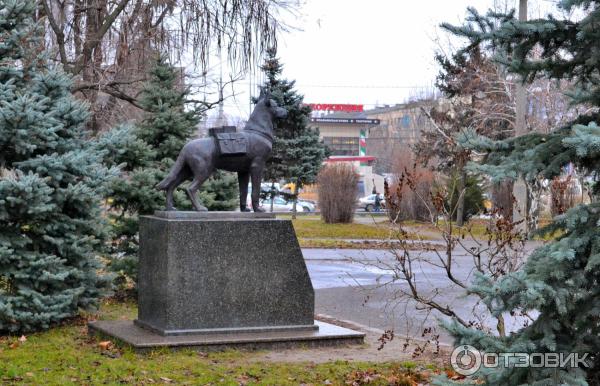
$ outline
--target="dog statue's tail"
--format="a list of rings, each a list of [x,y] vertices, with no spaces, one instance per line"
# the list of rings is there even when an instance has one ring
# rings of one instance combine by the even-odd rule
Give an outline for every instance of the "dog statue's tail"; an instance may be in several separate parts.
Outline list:
[[[175,163],[171,169],[169,173],[162,181],[155,185],[155,188],[159,190],[166,190],[177,178],[177,177],[182,170],[185,165],[185,159],[184,161],[183,150],[179,155]]]

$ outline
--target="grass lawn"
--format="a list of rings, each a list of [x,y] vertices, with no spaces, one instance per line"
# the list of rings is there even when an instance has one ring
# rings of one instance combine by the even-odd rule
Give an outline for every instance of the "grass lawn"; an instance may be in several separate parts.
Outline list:
[[[330,239],[298,238],[299,243],[302,248],[312,248],[335,249],[370,249],[393,250],[397,250],[401,248],[406,248],[409,250],[422,250],[425,248],[435,249],[441,247],[438,245],[434,245],[430,243],[416,241],[402,247],[398,241],[377,240],[359,241],[349,241],[341,239]]]
[[[299,217],[292,221],[301,247],[308,248],[380,249],[388,249],[389,246],[381,245],[363,245],[347,242],[348,239],[362,240],[366,239],[379,240],[397,240],[398,234],[387,221],[376,223],[326,224],[317,216],[310,215]],[[440,231],[433,223],[410,221],[403,221],[404,228],[409,231],[406,240],[421,240],[425,241],[443,238]],[[465,226],[461,227],[454,226],[453,232],[455,236],[466,238],[473,237],[480,240],[486,240],[489,236],[487,229],[490,224],[489,220],[481,219],[471,219]],[[558,233],[554,235],[534,236],[533,240],[549,241],[561,235]],[[290,215],[278,215],[278,218],[291,219]],[[441,219],[438,227],[442,228],[447,225]],[[548,223],[540,220],[540,227]]]
[[[320,215],[316,214],[310,214],[306,215],[297,215],[297,218],[304,220],[321,220],[321,219]],[[287,213],[277,213],[276,216],[279,219],[285,219],[290,220],[292,219],[292,215]]]
[[[121,349],[114,346],[104,349],[97,339],[88,337],[84,319],[45,332],[28,335],[21,343],[17,337],[0,337],[0,384],[88,385],[103,384],[133,384],[137,385],[156,384],[272,385],[331,384],[337,385],[354,384],[385,385],[414,385],[427,382],[431,371],[417,366],[413,362],[376,364],[339,361],[321,364],[301,363],[264,363],[252,361],[253,352],[232,351],[217,353],[200,353],[189,350],[171,352],[164,350],[143,354],[137,354],[127,348]],[[97,317],[104,319],[133,318],[136,313],[135,304],[105,301]],[[372,378],[370,384],[364,381]]]
[[[478,238],[486,237],[486,231],[488,224],[488,220],[478,219],[471,219],[462,227],[458,227],[453,221],[453,233],[458,236],[461,235],[467,236],[470,234]],[[401,222],[405,228],[413,230],[423,230],[432,233],[439,234],[441,239],[441,230],[446,230],[447,222],[444,220],[439,220],[438,225],[432,224],[431,222],[427,222],[410,220],[406,220]]]
[[[487,240],[489,237],[488,227],[490,227],[490,220],[482,219],[470,219],[463,227],[459,227],[454,224],[453,233],[457,236],[468,238],[471,237],[482,240]],[[411,221],[405,221],[404,224],[408,229],[417,231],[422,230],[432,233],[436,233],[440,235],[439,238],[441,238],[441,232],[434,225],[430,223]],[[532,235],[532,240],[543,241],[550,241],[562,236],[561,232],[555,232],[554,234],[540,235],[536,234]],[[550,220],[546,219],[541,219],[538,225],[538,229],[541,229],[549,224]],[[440,229],[443,229],[447,225],[445,221],[441,220],[439,224]]]
[[[346,224],[327,224],[320,220],[298,218],[292,221],[298,238],[331,239],[376,239],[383,240],[391,237],[395,238],[395,232],[385,223],[375,225],[360,224],[356,223]],[[412,236],[416,237],[416,235],[409,235],[409,239]]]

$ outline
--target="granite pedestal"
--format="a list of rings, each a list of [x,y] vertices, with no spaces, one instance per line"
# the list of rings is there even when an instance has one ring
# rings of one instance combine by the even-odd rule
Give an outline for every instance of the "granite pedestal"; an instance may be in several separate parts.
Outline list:
[[[138,318],[133,322],[97,322],[89,324],[92,330],[115,337],[131,345],[145,348],[154,341],[156,346],[195,346],[220,345],[245,347],[254,342],[259,346],[284,344],[288,346],[309,342],[312,346],[363,342],[363,334],[314,321],[314,291],[291,221],[277,219],[270,213],[209,212],[157,212],[152,216],[141,216],[140,221],[140,239],[138,285]]]

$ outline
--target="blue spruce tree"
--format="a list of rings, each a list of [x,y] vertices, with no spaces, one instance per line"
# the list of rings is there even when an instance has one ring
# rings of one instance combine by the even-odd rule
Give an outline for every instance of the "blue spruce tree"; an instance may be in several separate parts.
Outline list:
[[[60,69],[49,65],[39,50],[42,40],[41,31],[34,22],[35,2],[24,0],[0,0],[0,125],[0,332],[22,332],[44,329],[66,318],[76,315],[80,308],[94,308],[111,283],[108,278],[97,274],[102,267],[98,256],[104,244],[106,226],[102,220],[100,201],[105,192],[103,188],[113,173],[102,165],[103,154],[83,129],[89,113],[85,105],[73,98],[70,92],[71,80]]]
[[[583,16],[579,21],[563,20],[552,17],[524,22],[516,21],[513,13],[480,15],[472,8],[466,25],[459,27],[444,25],[446,29],[471,41],[466,50],[480,45],[499,53],[498,61],[530,83],[539,77],[558,80],[567,79],[575,86],[571,91],[572,103],[590,108],[566,127],[557,128],[549,134],[533,133],[497,142],[465,131],[460,139],[462,145],[488,153],[484,163],[472,167],[490,175],[493,180],[514,179],[520,175],[531,180],[539,176],[551,178],[560,174],[563,167],[572,162],[595,182],[590,203],[580,205],[557,217],[543,232],[561,231],[559,238],[539,248],[532,253],[521,271],[508,275],[494,286],[487,276],[478,276],[470,291],[480,294],[497,315],[516,311],[537,314],[529,324],[504,337],[493,336],[452,323],[447,326],[456,339],[456,344],[470,344],[484,352],[577,353],[582,357],[589,352],[588,367],[581,363],[575,368],[502,367],[477,373],[475,377],[490,385],[599,385],[600,381],[600,214],[598,175],[600,168],[600,77],[599,72],[600,2],[587,0],[562,0],[558,5],[567,11],[581,10]],[[539,48],[542,55],[534,55],[532,51]]]
[[[268,181],[277,181],[281,179],[286,179],[294,183],[295,190],[290,197],[295,201],[298,195],[299,189],[308,184],[315,182],[318,173],[322,166],[324,160],[328,155],[328,150],[320,139],[318,128],[309,127],[310,114],[311,110],[309,106],[303,104],[304,97],[295,90],[295,82],[281,78],[283,67],[276,55],[276,50],[269,50],[265,62],[261,67],[266,76],[266,81],[264,87],[271,91],[273,97],[279,105],[287,109],[288,113],[287,117],[279,122],[275,128],[275,135],[271,157],[267,162],[264,179]],[[294,204],[294,216],[296,207]]]
[[[188,140],[192,139],[202,113],[201,108],[191,108],[189,99],[190,89],[181,86],[178,71],[168,63],[166,57],[158,56],[140,96],[140,104],[145,110],[144,118],[134,126],[122,126],[102,136],[102,144],[110,150],[112,165],[122,165],[123,177],[114,181],[111,186],[111,221],[113,225],[113,234],[111,270],[117,273],[116,283],[118,288],[123,290],[134,289],[137,276],[138,231],[139,227],[138,215],[146,215],[165,208],[165,194],[154,187],[165,177],[179,152]],[[238,206],[237,178],[231,174],[218,172],[204,184],[199,194],[202,201],[209,210],[231,210]],[[176,195],[176,204],[179,209],[190,209],[191,205],[186,195],[179,191]]]

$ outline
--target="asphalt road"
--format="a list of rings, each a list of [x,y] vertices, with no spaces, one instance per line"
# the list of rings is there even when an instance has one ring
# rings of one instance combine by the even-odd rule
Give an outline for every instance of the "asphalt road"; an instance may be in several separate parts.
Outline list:
[[[329,315],[339,319],[349,320],[380,330],[394,330],[397,336],[407,335],[422,338],[422,330],[427,327],[434,327],[440,335],[440,341],[444,343],[452,343],[451,337],[442,329],[438,327],[437,318],[449,319],[437,311],[429,314],[422,310],[418,310],[414,302],[399,298],[398,293],[402,289],[406,290],[408,286],[400,280],[395,280],[393,267],[395,256],[386,250],[316,249],[302,249],[315,290],[316,313]],[[417,287],[428,296],[433,296],[436,302],[453,307],[462,318],[472,321],[477,300],[474,296],[467,296],[462,288],[450,282],[443,269],[427,264],[423,264],[415,268]],[[456,278],[469,281],[471,277],[473,264],[470,256],[457,254],[454,258]],[[433,252],[422,252],[424,258],[434,258]],[[489,327],[493,327],[494,320],[486,322]]]

